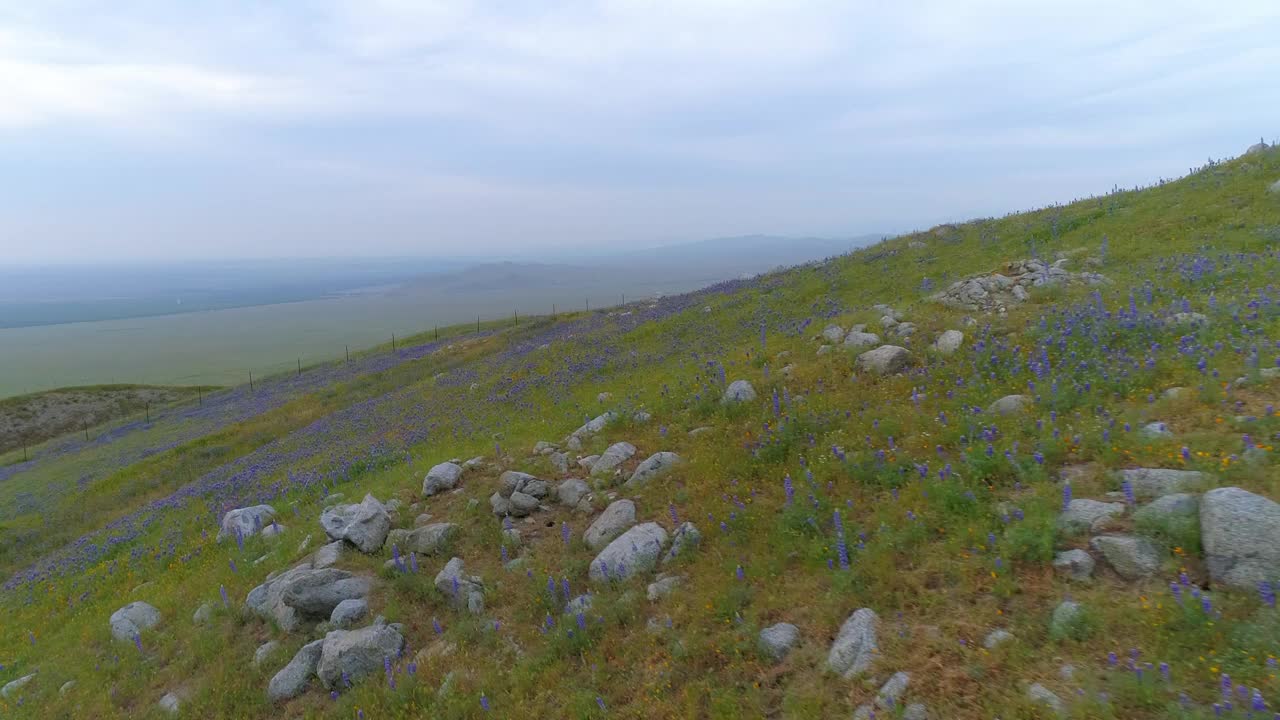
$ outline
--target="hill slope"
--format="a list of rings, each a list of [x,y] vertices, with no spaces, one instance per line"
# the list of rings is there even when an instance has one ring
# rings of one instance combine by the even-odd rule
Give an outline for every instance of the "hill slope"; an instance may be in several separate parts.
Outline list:
[[[1279,579],[1280,477],[1274,457],[1280,316],[1275,287],[1280,199],[1266,190],[1280,175],[1280,154],[1273,151],[1209,166],[1177,182],[891,240],[837,259],[608,312],[571,315],[407,345],[218,394],[208,405],[107,434],[96,442],[42,447],[33,461],[0,469],[6,621],[0,629],[0,684],[36,675],[8,692],[3,711],[18,716],[163,717],[162,698],[190,717],[870,717],[966,718],[1082,717],[1214,717],[1214,704],[1277,707],[1280,620],[1268,582]],[[328,611],[344,595],[369,605],[354,633],[332,632]],[[881,375],[859,356],[884,341],[909,350],[905,364]],[[108,618],[131,600],[155,606],[160,621],[120,627],[115,640]],[[217,538],[226,511],[264,502],[270,515]],[[985,297],[968,284],[957,308],[929,298],[978,273]],[[880,338],[854,350],[844,336],[858,323]],[[755,399],[722,401],[737,380],[753,385]],[[964,333],[958,349],[933,345],[946,329]],[[1117,474],[1136,467],[1200,473]],[[459,473],[438,464],[478,457]],[[322,552],[327,533],[350,541]]]

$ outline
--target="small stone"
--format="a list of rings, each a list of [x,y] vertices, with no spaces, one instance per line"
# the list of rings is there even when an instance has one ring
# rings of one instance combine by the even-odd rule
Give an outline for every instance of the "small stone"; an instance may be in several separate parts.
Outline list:
[[[754,401],[757,397],[756,392],[751,384],[745,380],[736,380],[729,385],[724,394],[723,402],[728,403],[742,403]]]
[[[1123,515],[1125,508],[1124,503],[1106,503],[1089,499],[1073,499],[1065,510],[1059,517],[1058,526],[1070,532],[1099,531],[1110,519]]]
[[[779,662],[786,657],[799,640],[800,634],[798,627],[792,624],[783,622],[767,627],[760,631],[758,639],[762,653],[774,662]]]
[[[946,330],[935,341],[933,345],[934,350],[943,355],[949,355],[954,353],[962,345],[964,338],[964,333],[957,330]]]
[[[867,608],[862,608],[853,613],[841,627],[829,653],[827,664],[830,669],[848,679],[865,672],[870,666],[878,650],[877,635],[879,619],[875,612]]]
[[[983,642],[984,649],[993,649],[1006,642],[1014,639],[1014,635],[1006,630],[1002,629],[995,629],[986,636]]]
[[[649,601],[656,601],[670,594],[677,588],[684,583],[684,577],[676,575],[674,576],[663,576],[648,585],[646,595]]]
[[[1095,566],[1095,561],[1086,551],[1078,549],[1073,549],[1057,553],[1053,562],[1053,567],[1056,572],[1076,581],[1091,581]]]
[[[864,371],[882,375],[894,374],[906,368],[911,361],[911,353],[904,348],[892,345],[883,345],[872,350],[864,352],[858,356],[855,363],[858,369]]]
[[[315,674],[322,652],[324,640],[320,639],[304,645],[295,655],[288,664],[274,675],[269,683],[267,693],[269,699],[274,702],[279,702],[296,697],[304,692],[311,676]]]
[[[1032,406],[1033,400],[1030,396],[1018,394],[1013,394],[1002,397],[995,401],[987,408],[987,413],[992,414],[1006,416],[1023,412]]]
[[[362,620],[368,615],[369,609],[368,602],[363,598],[356,598],[342,601],[335,606],[329,621],[334,628],[341,629],[349,628]]]
[[[1061,714],[1064,708],[1062,701],[1057,695],[1039,683],[1035,683],[1027,688],[1027,696],[1033,703],[1044,705],[1048,707],[1056,713]]]
[[[1050,626],[1051,632],[1055,634],[1065,634],[1083,615],[1084,609],[1079,603],[1069,600],[1064,600],[1055,609],[1052,615]]]
[[[252,662],[253,667],[258,667],[274,653],[279,647],[279,643],[275,641],[269,641],[256,648]]]

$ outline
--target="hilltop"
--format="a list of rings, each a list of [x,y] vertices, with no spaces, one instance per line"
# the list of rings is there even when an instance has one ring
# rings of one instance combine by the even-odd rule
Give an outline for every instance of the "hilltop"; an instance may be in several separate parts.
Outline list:
[[[0,633],[0,710],[14,717],[674,717],[1147,718],[1270,717],[1279,705],[1280,470],[1275,455],[1280,387],[1280,212],[1280,151],[1264,148],[1165,183],[898,237],[838,257],[616,308],[450,328],[206,396],[84,438],[63,437],[0,465],[0,568],[6,572]]]

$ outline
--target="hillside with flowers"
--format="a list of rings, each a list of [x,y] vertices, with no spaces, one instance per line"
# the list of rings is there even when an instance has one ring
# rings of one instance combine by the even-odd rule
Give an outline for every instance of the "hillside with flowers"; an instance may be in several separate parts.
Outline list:
[[[1280,718],[1280,461],[1280,149],[1258,145],[1237,159],[1210,163],[1176,180],[894,238],[852,254],[679,295],[602,310],[453,328],[221,392],[0,457],[0,717],[385,718]]]

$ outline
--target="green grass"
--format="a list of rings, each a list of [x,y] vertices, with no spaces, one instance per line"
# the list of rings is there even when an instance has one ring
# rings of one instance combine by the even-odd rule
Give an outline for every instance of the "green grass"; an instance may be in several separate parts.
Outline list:
[[[876,680],[902,669],[913,674],[906,701],[927,703],[932,717],[1047,718],[1024,694],[1025,683],[1042,682],[1069,702],[1071,717],[1210,717],[1222,673],[1280,703],[1280,680],[1270,661],[1280,643],[1280,617],[1253,593],[1213,589],[1210,615],[1189,595],[1177,602],[1168,589],[1181,572],[1202,583],[1206,572],[1186,527],[1138,528],[1183,553],[1152,579],[1127,584],[1104,570],[1092,584],[1070,583],[1048,567],[1054,552],[1083,542],[1057,533],[1061,466],[1091,466],[1073,485],[1074,496],[1100,498],[1117,488],[1107,470],[1148,464],[1212,471],[1216,482],[1280,498],[1280,478],[1270,444],[1280,422],[1264,413],[1280,380],[1233,388],[1230,381],[1250,373],[1250,338],[1280,339],[1280,313],[1245,305],[1280,272],[1273,244],[1256,230],[1280,222],[1280,200],[1264,192],[1280,173],[1280,153],[1210,167],[1158,187],[960,225],[950,240],[922,233],[705,298],[681,313],[620,332],[620,318],[603,315],[536,350],[516,352],[528,338],[586,317],[541,319],[379,374],[337,384],[105,475],[41,513],[17,515],[34,547],[11,545],[7,569],[169,493],[193,477],[279,440],[279,453],[300,451],[278,477],[333,470],[333,448],[306,446],[304,430],[360,403],[402,407],[369,436],[392,447],[414,423],[432,429],[424,441],[351,471],[337,488],[353,501],[367,492],[404,501],[401,527],[421,511],[463,526],[450,551],[486,580],[486,615],[470,619],[450,608],[429,581],[449,557],[423,558],[421,578],[380,575],[388,555],[345,555],[342,566],[380,578],[374,610],[405,626],[417,673],[397,675],[396,690],[374,676],[334,700],[315,690],[279,709],[267,705],[265,683],[307,637],[284,637],[237,609],[248,590],[297,559],[304,535],[319,536],[320,494],[293,489],[273,501],[290,528],[281,540],[215,544],[207,507],[178,507],[136,541],[139,558],[119,548],[85,571],[4,595],[0,682],[39,669],[19,708],[11,700],[0,709],[15,716],[148,717],[162,693],[181,686],[191,694],[185,712],[196,717],[539,717],[847,717],[879,688],[873,679],[842,680],[825,669],[830,640],[852,610],[871,606],[882,618]],[[688,580],[669,597],[650,604],[643,579],[593,588],[596,603],[584,631],[545,593],[548,576],[583,592],[591,553],[579,540],[591,518],[556,507],[521,524],[523,569],[502,567],[499,524],[487,511],[496,472],[469,474],[458,492],[420,499],[421,475],[437,461],[503,452],[502,467],[550,475],[545,459],[529,455],[537,440],[559,441],[589,416],[622,406],[652,412],[650,423],[615,423],[583,447],[584,456],[626,439],[641,451],[676,450],[686,461],[673,474],[636,491],[609,488],[636,501],[641,519],[670,524],[670,511],[700,527],[703,545],[673,567]],[[1005,261],[1078,249],[1102,259],[1109,286],[1054,290],[967,329],[966,349],[945,359],[923,349],[937,332],[960,325],[963,314],[925,302],[924,277],[938,286]],[[818,357],[813,337],[828,323],[873,322],[877,302],[890,302],[918,325],[916,372],[893,378],[851,377],[852,357],[842,350]],[[1117,314],[1133,293],[1144,308],[1148,280],[1158,308],[1186,299],[1213,322],[1192,334],[1199,349],[1221,347],[1202,374],[1177,348],[1186,331],[1164,326],[1129,327]],[[1038,380],[1041,402],[1024,417],[993,418],[971,412],[1004,394],[1028,391],[1025,366],[1037,345],[1052,337],[1057,390]],[[146,599],[162,610],[165,622],[144,636],[144,651],[110,641],[106,618],[129,599]],[[755,647],[756,631],[781,620],[798,625],[803,641],[781,665],[766,663]],[[9,479],[27,493],[110,459],[86,454]],[[752,381],[761,399],[746,407],[720,404],[719,372]],[[1053,609],[1068,594],[1088,609],[1082,626],[1054,637],[1048,626]],[[1127,659],[1136,647],[1142,662],[1169,663],[1171,679],[1107,665],[1109,651]],[[193,627],[190,614],[202,601],[218,602],[221,585],[234,601],[205,628]],[[1239,416],[1253,416],[1247,431],[1265,450],[1262,462],[1242,462]],[[285,649],[261,669],[248,667],[255,646],[274,637]],[[1153,419],[1170,423],[1174,440],[1147,440],[1135,430]],[[833,511],[840,510],[851,567],[839,569]],[[981,639],[999,626],[1016,640],[988,651]],[[1070,311],[1077,330],[1059,345],[1053,325]],[[1176,401],[1159,397],[1171,385],[1195,389]],[[787,505],[782,478],[790,475],[796,495]],[[459,373],[456,385],[436,383],[439,372]],[[1077,668],[1074,681],[1059,676],[1066,662]],[[1178,693],[1186,693],[1196,709],[1181,711]],[[63,697],[56,690],[67,678],[78,684]],[[1109,315],[1081,310],[1103,302]],[[1265,253],[1244,263],[1233,253]]]

